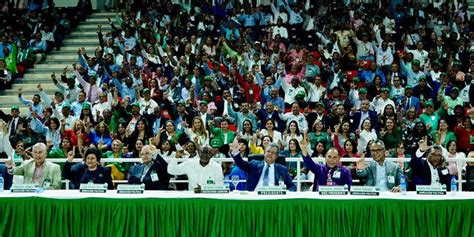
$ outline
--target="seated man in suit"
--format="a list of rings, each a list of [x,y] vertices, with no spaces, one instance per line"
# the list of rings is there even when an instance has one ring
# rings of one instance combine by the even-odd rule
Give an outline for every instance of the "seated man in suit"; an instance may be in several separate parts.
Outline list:
[[[437,145],[430,147],[427,144],[427,139],[425,138],[419,142],[419,148],[415,154],[410,161],[410,166],[412,170],[413,180],[414,185],[446,185],[448,191],[450,190],[450,186],[451,176],[446,166],[446,159],[443,155],[442,147]],[[426,159],[422,158],[426,154]]]
[[[13,161],[9,160],[5,162],[6,165],[10,174],[24,176],[24,184],[32,183],[36,183],[45,188],[56,189],[61,189],[61,171],[60,166],[51,162],[46,160],[47,152],[47,146],[43,143],[38,143],[33,146],[33,159],[24,161],[20,166],[16,167],[13,165]]]
[[[405,88],[405,96],[402,96],[398,98],[397,104],[401,105],[401,106],[406,112],[409,108],[414,107],[417,113],[420,107],[420,99],[415,96],[413,96],[412,89],[412,87],[408,85]]]
[[[376,131],[378,127],[377,121],[378,121],[376,112],[372,110],[369,110],[370,106],[370,101],[364,98],[361,102],[360,107],[360,111],[355,112],[351,114],[350,118],[351,124],[351,131],[354,132],[358,129],[362,130],[361,127],[363,123],[363,122],[366,118],[370,118],[370,119],[373,124],[373,127]]]
[[[153,153],[155,148],[149,145],[144,145],[140,152],[140,156],[143,162],[134,166],[130,168],[129,173],[128,184],[145,184],[145,190],[168,190],[170,176],[167,172],[167,162],[158,154],[154,160]]]
[[[348,189],[352,184],[352,177],[350,171],[345,167],[340,165],[340,157],[337,148],[330,148],[326,154],[326,165],[316,164],[311,158],[306,149],[302,149],[301,151],[306,168],[315,174],[314,178],[313,191],[317,191],[320,184],[321,185],[325,186],[328,185],[348,185]],[[304,136],[306,137],[299,142],[300,147],[307,147],[308,143],[308,139],[307,135]],[[333,183],[328,184],[328,181]]]
[[[278,157],[279,151],[278,145],[274,143],[269,144],[265,151],[264,159],[263,161],[253,160],[249,162],[243,160],[240,154],[240,149],[243,143],[239,143],[237,139],[235,139],[234,142],[229,145],[231,154],[237,166],[248,173],[247,185],[248,191],[254,191],[257,187],[274,186],[279,186],[279,179],[282,178],[285,184],[290,191],[296,191],[296,187],[291,178],[288,172],[288,168],[280,164],[274,163]]]
[[[6,165],[0,164],[0,174],[3,177],[4,181],[4,190],[9,190],[12,184],[12,175],[8,173]]]
[[[385,146],[382,140],[377,140],[372,143],[370,147],[370,151],[373,159],[368,166],[365,163],[365,153],[361,154],[361,158],[357,162],[357,176],[361,178],[367,178],[366,186],[376,186],[382,191],[400,192],[400,177],[402,172],[398,164],[391,162],[385,161]]]

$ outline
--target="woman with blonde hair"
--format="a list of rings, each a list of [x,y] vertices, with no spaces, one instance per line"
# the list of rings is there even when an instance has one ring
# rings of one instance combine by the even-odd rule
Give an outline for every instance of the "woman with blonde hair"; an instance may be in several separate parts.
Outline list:
[[[191,141],[194,141],[195,143],[198,147],[202,147],[209,144],[209,134],[205,127],[204,123],[200,117],[196,116],[193,120],[192,127],[190,128],[185,128],[184,131]]]

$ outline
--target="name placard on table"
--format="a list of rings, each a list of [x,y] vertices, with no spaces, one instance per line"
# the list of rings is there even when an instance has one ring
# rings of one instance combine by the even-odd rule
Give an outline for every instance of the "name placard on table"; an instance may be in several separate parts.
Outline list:
[[[348,188],[345,186],[319,186],[319,194],[322,195],[347,195],[348,193]]]
[[[14,193],[19,193],[23,192],[23,193],[27,192],[32,192],[34,193],[39,186],[38,184],[13,184],[11,188],[11,192]]]
[[[446,187],[445,185],[439,186],[440,185],[435,186],[427,185],[418,185],[417,184],[416,189],[417,194],[422,195],[445,195],[447,194]]]
[[[230,191],[230,189],[221,185],[210,184],[206,184],[201,187],[201,193],[204,194],[214,194],[225,193],[229,193]]]
[[[89,183],[85,184],[80,184],[80,192],[89,193],[106,193],[107,189],[107,184],[98,184]]]
[[[380,194],[380,192],[376,187],[372,186],[353,186],[352,185],[350,194],[352,195],[369,196],[379,196]]]
[[[256,191],[258,195],[285,195],[287,194],[286,189],[280,186],[275,186],[273,187],[262,187],[255,190]]]
[[[120,194],[143,194],[145,189],[145,184],[119,184],[117,187],[117,193]]]

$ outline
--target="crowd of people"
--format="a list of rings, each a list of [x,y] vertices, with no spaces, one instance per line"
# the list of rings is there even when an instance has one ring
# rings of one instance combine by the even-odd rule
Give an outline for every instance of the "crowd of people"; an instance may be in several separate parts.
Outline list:
[[[193,1],[189,4],[166,1],[155,2],[135,1],[124,10],[117,11],[115,19],[108,18],[112,31],[105,32],[99,24],[97,33],[100,43],[92,56],[80,47],[77,62],[50,76],[58,89],[54,96],[47,95],[39,83],[37,95],[24,99],[21,88],[18,92],[19,101],[29,108],[29,113],[22,117],[17,106],[12,107],[10,113],[0,110],[0,118],[4,120],[0,153],[13,159],[5,167],[7,174],[21,174],[28,171],[24,167],[37,163],[33,180],[40,181],[41,165],[55,160],[46,158],[68,158],[68,162],[61,167],[62,177],[71,180],[72,189],[85,182],[106,182],[113,189],[113,180],[127,180],[131,183],[145,182],[148,189],[198,189],[211,180],[217,184],[234,175],[248,181],[235,188],[253,190],[258,186],[278,185],[282,180],[289,190],[295,190],[294,179],[314,180],[312,190],[327,183],[351,186],[353,178],[382,190],[400,191],[400,177],[405,175],[411,189],[418,184],[448,184],[459,172],[468,176],[474,163],[454,162],[449,159],[474,157],[474,131],[471,127],[474,120],[474,90],[471,86],[474,57],[474,33],[470,31],[473,26],[466,3],[423,2],[410,4],[397,1],[370,3],[357,3],[297,1],[262,1],[257,5],[224,0],[220,1]],[[141,157],[144,163],[100,163],[100,158],[128,158]],[[295,163],[285,162],[285,158],[303,158],[304,164],[298,177]],[[410,162],[386,162],[385,157],[399,158],[414,157]],[[233,157],[235,162],[218,163],[211,158]],[[189,186],[171,183],[170,179],[189,179]],[[325,157],[325,165],[314,163],[310,157]],[[85,159],[83,164],[72,164],[73,157]],[[340,157],[354,158],[354,162],[340,163]],[[61,179],[61,173],[56,172],[48,181]],[[364,157],[371,157],[375,160],[366,166]],[[275,183],[268,177],[275,175]]]
[[[47,54],[54,50],[60,50],[63,41],[66,35],[76,28],[79,23],[84,20],[90,12],[90,7],[86,8],[81,1],[77,7],[59,8],[55,8],[53,1],[23,0],[16,1],[2,1],[0,4],[0,77],[0,91],[11,88],[16,79],[23,77],[27,69],[33,68],[35,64],[45,60]]]

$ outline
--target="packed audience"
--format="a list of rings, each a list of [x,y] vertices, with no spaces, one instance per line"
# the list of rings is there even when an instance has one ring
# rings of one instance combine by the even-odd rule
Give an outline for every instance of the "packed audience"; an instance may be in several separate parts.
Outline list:
[[[61,8],[54,8],[53,1],[34,1],[20,0],[18,1],[2,1],[0,12],[0,49],[0,91],[11,88],[16,79],[23,77],[27,69],[33,68],[35,64],[45,60],[47,54],[54,50],[60,50],[63,41],[66,35],[72,31],[91,11],[80,2],[77,7]]]
[[[318,185],[352,185],[352,178],[383,190],[400,191],[400,177],[405,176],[411,189],[417,184],[449,184],[452,176],[469,173],[472,163],[452,162],[452,158],[474,157],[474,108],[474,90],[471,86],[474,57],[474,28],[466,3],[427,2],[404,5],[398,1],[371,3],[357,3],[297,1],[263,1],[257,6],[226,0],[220,1],[195,1],[191,4],[176,5],[171,1],[144,3],[137,1],[116,13],[116,17],[108,20],[112,31],[104,31],[99,24],[97,33],[100,43],[92,56],[81,47],[77,52],[77,62],[50,77],[59,90],[53,95],[47,95],[38,84],[38,93],[32,98],[24,98],[20,89],[17,98],[30,109],[28,114],[20,115],[16,105],[9,111],[0,111],[0,118],[4,120],[1,147],[4,156],[13,158],[7,165],[8,174],[25,172],[24,166],[34,162],[54,162],[54,158],[68,158],[67,164],[61,164],[62,178],[69,179],[73,189],[88,181],[107,183],[113,189],[113,180],[126,180],[130,183],[146,183],[148,189],[197,189],[210,181],[217,183],[236,177],[248,181],[231,188],[254,190],[258,186],[276,185],[281,181],[291,190],[295,190],[293,179],[314,180],[313,190],[317,190]],[[100,163],[100,158],[131,158],[142,157],[143,163]],[[300,177],[296,176],[296,163],[285,162],[285,158],[304,158]],[[385,157],[396,158],[413,157],[412,162],[386,162]],[[211,158],[233,157],[235,162],[218,163]],[[189,179],[189,185],[169,183],[170,179]],[[326,158],[325,165],[314,163],[310,157]],[[386,166],[387,176],[383,177],[373,172]],[[83,164],[72,164],[73,157],[85,159]],[[338,162],[341,157],[354,158],[354,162]],[[367,166],[364,157],[373,157],[374,161]],[[268,178],[269,173],[275,175],[275,183]],[[19,48],[22,41],[14,41]]]

